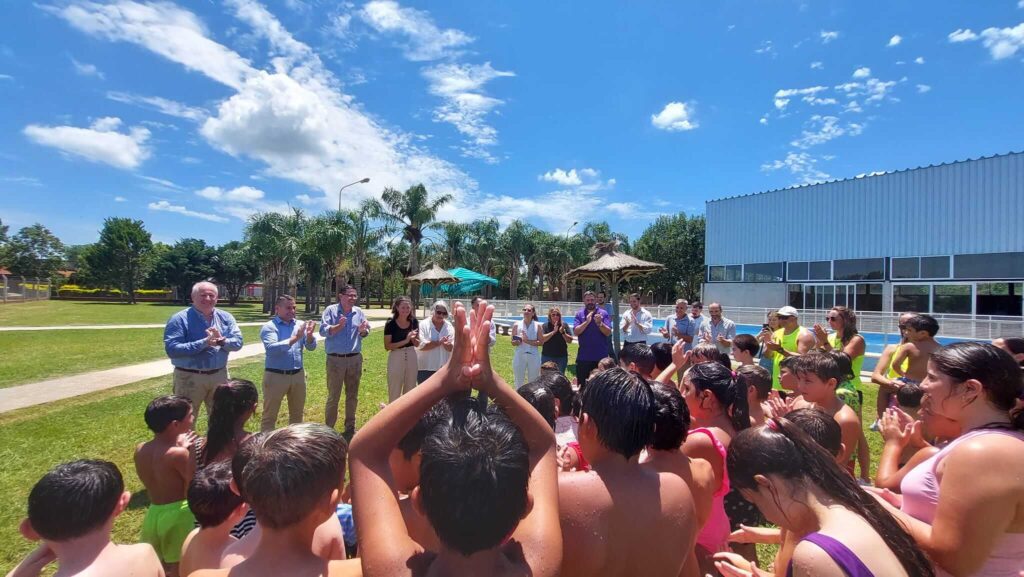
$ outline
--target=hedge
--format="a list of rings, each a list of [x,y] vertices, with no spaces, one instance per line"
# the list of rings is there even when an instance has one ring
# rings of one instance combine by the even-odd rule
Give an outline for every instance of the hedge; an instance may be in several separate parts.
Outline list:
[[[122,291],[115,288],[108,289],[96,288],[90,289],[68,284],[61,287],[58,291],[58,296],[66,297],[85,296],[109,296],[118,297],[122,295]],[[144,296],[169,297],[172,292],[160,289],[141,289],[134,291],[136,296]]]

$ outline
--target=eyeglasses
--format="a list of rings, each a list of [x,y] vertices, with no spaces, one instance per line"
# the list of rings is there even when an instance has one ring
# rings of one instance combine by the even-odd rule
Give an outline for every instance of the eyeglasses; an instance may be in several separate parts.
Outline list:
[[[835,321],[839,320],[839,317],[837,316],[830,316],[826,317],[826,320],[831,321]]]
[[[435,310],[434,313],[443,316],[447,317],[449,313],[447,311],[441,310]]]
[[[787,320],[793,317],[788,316],[778,315],[776,318],[781,321],[783,320]]]

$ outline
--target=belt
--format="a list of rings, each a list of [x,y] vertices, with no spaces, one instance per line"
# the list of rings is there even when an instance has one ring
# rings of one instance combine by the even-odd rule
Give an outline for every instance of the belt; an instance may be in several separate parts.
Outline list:
[[[266,372],[285,375],[293,375],[299,373],[303,369],[294,369],[286,370],[270,368],[265,368]]]
[[[356,352],[354,353],[346,353],[342,354],[336,353],[328,353],[328,356],[343,358],[353,357],[354,356],[362,354],[360,352]]]
[[[186,372],[195,374],[208,375],[216,373],[225,370],[222,368],[215,369],[209,370],[203,370],[191,369],[180,367],[175,367],[175,370],[178,370]]]

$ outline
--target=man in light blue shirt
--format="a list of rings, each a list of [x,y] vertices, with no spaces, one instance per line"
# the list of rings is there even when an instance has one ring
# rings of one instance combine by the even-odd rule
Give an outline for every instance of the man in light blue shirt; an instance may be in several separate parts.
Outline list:
[[[362,372],[362,362],[361,347],[362,339],[370,334],[370,325],[363,311],[356,305],[358,294],[355,288],[349,285],[342,285],[337,290],[338,303],[327,307],[321,318],[320,334],[326,338],[325,345],[327,356],[327,383],[328,393],[325,411],[325,423],[333,428],[337,420],[340,397],[343,385],[345,392],[345,418],[343,434],[349,441],[355,432],[355,418],[358,399],[358,389]]]
[[[646,344],[648,333],[652,330],[654,321],[652,315],[644,308],[640,306],[641,299],[639,293],[632,293],[629,298],[629,303],[630,309],[625,312],[621,315],[620,326],[620,330],[623,331],[624,348],[637,344],[642,343]]]
[[[305,375],[303,365],[303,350],[315,350],[317,345],[314,333],[316,326],[315,321],[295,322],[296,304],[294,298],[288,295],[280,295],[275,304],[276,316],[261,327],[260,337],[266,351],[263,384],[264,407],[261,422],[261,432],[274,430],[282,401],[287,396],[289,413],[289,424],[302,423],[306,391]]]
[[[687,323],[688,313],[688,302],[684,299],[677,299],[675,302],[675,315],[668,317],[665,321],[665,326],[659,330],[662,336],[667,339],[672,345],[679,339],[681,325]]]
[[[706,331],[706,320],[701,314],[703,307],[702,303],[698,301],[691,304],[691,313],[684,323],[679,323],[679,339],[685,342],[684,351],[688,351],[692,349],[695,344],[699,342],[701,334]]]
[[[226,366],[229,352],[240,350],[243,344],[242,334],[231,313],[216,308],[219,293],[216,285],[205,281],[194,284],[191,293],[192,306],[173,315],[166,324],[164,336],[165,351],[175,368],[173,374],[173,393],[190,398],[194,413],[197,417],[200,403],[205,404],[208,412],[212,403],[213,393],[217,386],[229,379]]]
[[[735,323],[731,320],[723,317],[721,304],[714,302],[709,305],[710,321],[705,325],[706,335],[706,340],[714,344],[718,347],[719,352],[730,354],[732,347],[732,340],[736,335],[736,328]]]

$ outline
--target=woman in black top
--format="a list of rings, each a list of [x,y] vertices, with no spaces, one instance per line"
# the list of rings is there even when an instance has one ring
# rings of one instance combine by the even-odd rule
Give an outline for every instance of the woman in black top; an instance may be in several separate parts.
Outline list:
[[[541,338],[542,346],[541,362],[553,361],[557,364],[563,376],[567,366],[568,357],[567,346],[573,341],[573,337],[568,326],[563,323],[562,316],[559,308],[554,307],[549,309],[547,322],[543,325]]]
[[[410,297],[400,296],[393,302],[391,319],[387,321],[384,327],[384,345],[388,352],[387,375],[389,402],[393,402],[403,394],[416,386],[418,365],[415,347],[419,345],[418,325]]]

